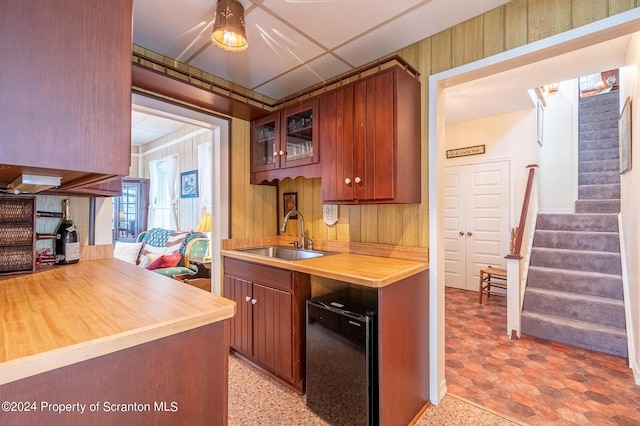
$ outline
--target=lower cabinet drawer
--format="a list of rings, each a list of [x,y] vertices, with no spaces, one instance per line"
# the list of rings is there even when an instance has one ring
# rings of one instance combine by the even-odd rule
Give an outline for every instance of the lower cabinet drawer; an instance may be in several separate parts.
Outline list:
[[[239,260],[230,258],[225,258],[224,263],[224,268],[225,274],[247,279],[253,282],[261,284],[284,291],[291,292],[293,288],[291,271],[278,268]]]

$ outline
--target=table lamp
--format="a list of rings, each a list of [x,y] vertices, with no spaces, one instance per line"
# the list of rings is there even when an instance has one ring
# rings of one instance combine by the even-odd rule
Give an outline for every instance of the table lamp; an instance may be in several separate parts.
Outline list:
[[[199,222],[195,230],[206,234],[209,241],[207,247],[207,251],[204,257],[206,261],[210,259],[211,230],[212,217],[211,213],[204,213],[201,217]]]

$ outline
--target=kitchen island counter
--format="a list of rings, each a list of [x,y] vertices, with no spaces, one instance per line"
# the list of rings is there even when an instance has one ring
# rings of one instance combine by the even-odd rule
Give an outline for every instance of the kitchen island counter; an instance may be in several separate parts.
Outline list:
[[[212,414],[206,398],[224,399],[219,424],[226,424],[228,321],[235,313],[234,302],[115,259],[102,259],[54,268],[33,274],[9,277],[0,280],[0,303],[3,307],[0,325],[0,394],[4,399],[17,401],[54,400],[60,403],[108,401],[126,403],[139,403],[168,408],[169,414],[180,415],[180,421],[196,420],[199,412]],[[23,413],[2,412],[0,416],[11,422],[24,418],[26,424],[39,418]],[[167,413],[152,413],[146,417],[137,417],[139,424],[152,424]],[[110,421],[133,419],[120,412],[119,415],[109,414]],[[88,421],[89,417],[55,417],[59,420]],[[175,403],[176,412],[171,412],[171,402]],[[105,414],[101,406],[99,412],[91,415]],[[197,393],[210,393],[206,397]]]

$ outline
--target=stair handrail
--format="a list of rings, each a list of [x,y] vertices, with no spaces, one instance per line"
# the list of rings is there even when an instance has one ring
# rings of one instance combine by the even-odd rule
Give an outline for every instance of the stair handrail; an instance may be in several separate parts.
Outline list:
[[[524,237],[530,201],[532,195],[535,173],[535,169],[539,166],[536,164],[526,166],[529,170],[528,177],[519,224],[511,234],[510,253],[506,256],[507,282],[507,334],[510,339],[518,340],[521,334],[521,320],[522,294],[521,290],[522,272],[522,261],[521,248]]]
[[[506,257],[508,259],[522,259],[521,249],[525,227],[529,206],[535,174],[535,170],[539,166],[536,164],[526,165],[526,167],[529,171],[527,183],[523,201],[522,209],[518,226],[515,231],[515,240],[513,243],[510,252]]]

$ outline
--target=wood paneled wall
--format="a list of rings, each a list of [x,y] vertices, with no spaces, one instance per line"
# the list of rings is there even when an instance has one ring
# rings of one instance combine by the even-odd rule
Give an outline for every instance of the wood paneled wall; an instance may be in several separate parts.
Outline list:
[[[138,150],[139,162],[137,158],[131,160],[140,166],[138,167],[131,167],[132,172],[136,170],[137,174],[130,177],[150,178],[149,161],[158,160],[174,154],[178,154],[178,173],[198,169],[197,156],[198,145],[204,143],[212,143],[212,132],[190,124],[187,124],[179,129],[165,136],[145,145]],[[191,231],[196,227],[200,218],[200,197],[196,198],[179,198],[178,207],[178,230]]]
[[[276,196],[277,188],[274,186],[250,185],[250,123],[244,120],[232,119],[231,124],[231,142],[230,146],[231,156],[230,178],[231,190],[231,238],[246,237],[257,237],[277,235]]]
[[[441,32],[397,52],[421,72],[422,92],[422,203],[409,205],[339,206],[339,222],[333,226],[327,226],[322,219],[322,196],[320,179],[287,179],[279,183],[279,192],[298,192],[298,206],[305,219],[307,234],[311,238],[356,242],[378,243],[408,246],[428,247],[428,79],[430,75],[462,65],[558,34],[566,31],[640,6],[640,0],[513,0],[507,4]],[[234,119],[232,137],[232,234],[234,238],[277,234],[277,221],[282,219],[282,200],[278,204],[276,187],[249,185],[249,123]],[[297,235],[299,224],[292,222],[287,229],[287,235]],[[276,208],[279,204],[280,210],[276,215]]]

